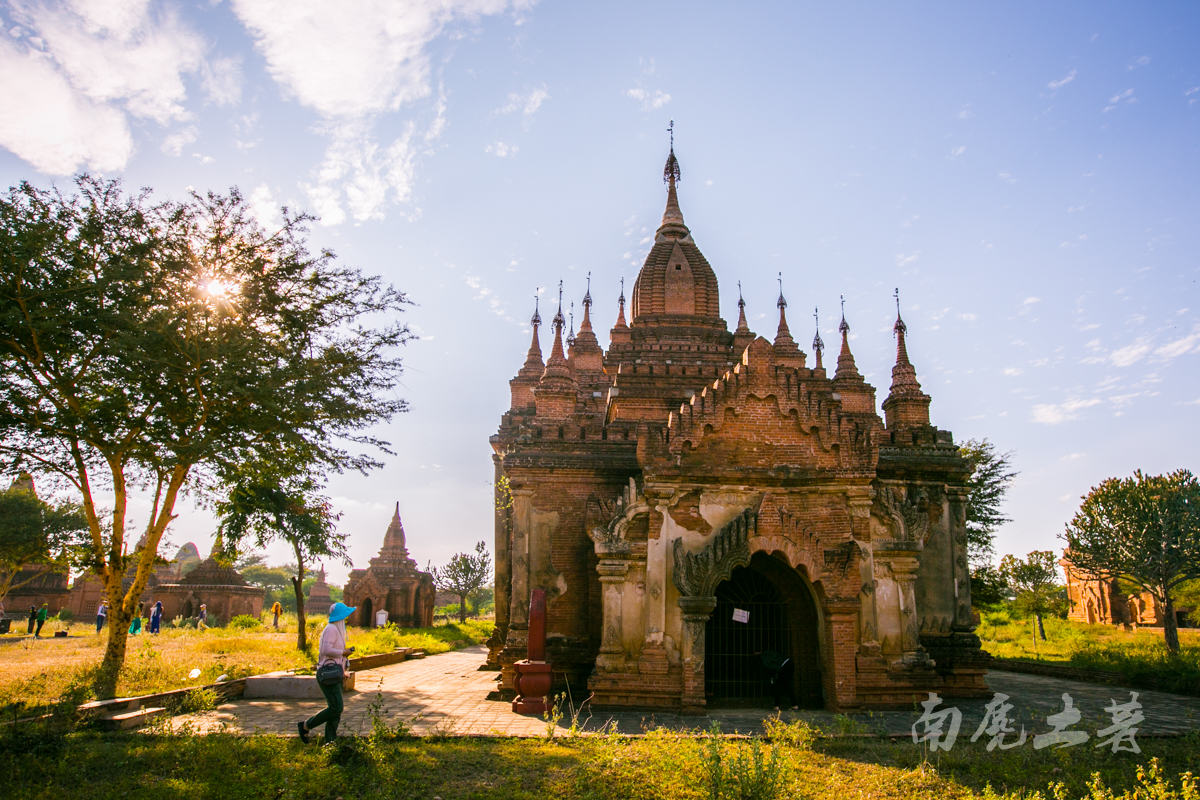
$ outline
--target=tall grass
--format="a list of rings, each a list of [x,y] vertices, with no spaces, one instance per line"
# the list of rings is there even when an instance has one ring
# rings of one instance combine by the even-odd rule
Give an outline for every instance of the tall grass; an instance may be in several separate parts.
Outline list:
[[[997,657],[1054,661],[1077,667],[1120,673],[1131,686],[1200,696],[1200,631],[1180,630],[1181,653],[1172,654],[1167,651],[1161,632],[1141,630],[1129,632],[1112,625],[1092,625],[1056,618],[1045,619],[1047,642],[1034,638],[1034,621],[1013,616],[1006,610],[984,613],[976,632],[981,638],[985,650]]]

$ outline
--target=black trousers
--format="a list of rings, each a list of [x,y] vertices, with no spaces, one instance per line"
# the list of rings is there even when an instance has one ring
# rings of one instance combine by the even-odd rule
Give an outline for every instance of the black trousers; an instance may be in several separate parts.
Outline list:
[[[789,708],[793,705],[796,705],[793,687],[794,663],[789,660],[775,674],[772,680],[774,699],[774,706],[781,708]],[[781,701],[785,695],[789,701],[786,705]]]
[[[311,730],[315,727],[324,724],[324,740],[327,744],[336,738],[338,725],[344,708],[343,697],[343,681],[338,681],[327,686],[320,686],[321,690],[327,701],[327,707],[305,722],[305,728]]]

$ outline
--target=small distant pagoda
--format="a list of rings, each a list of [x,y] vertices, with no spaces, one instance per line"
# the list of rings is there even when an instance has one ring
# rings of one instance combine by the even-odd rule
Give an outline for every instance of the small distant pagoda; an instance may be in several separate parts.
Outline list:
[[[328,614],[330,606],[333,602],[326,580],[326,573],[322,564],[316,581],[310,588],[308,597],[305,603],[305,615],[320,614]]]
[[[416,562],[409,555],[406,545],[406,538],[397,503],[394,515],[386,531],[383,544],[377,557],[370,560],[368,569],[352,569],[344,594],[345,605],[358,608],[352,621],[365,628],[376,625],[375,617],[379,610],[387,610],[388,621],[402,627],[428,627],[432,625],[436,591],[431,574],[419,571]]]

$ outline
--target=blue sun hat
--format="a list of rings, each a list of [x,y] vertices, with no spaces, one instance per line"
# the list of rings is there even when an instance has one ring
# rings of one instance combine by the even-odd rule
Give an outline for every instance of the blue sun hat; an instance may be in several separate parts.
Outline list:
[[[332,604],[329,611],[328,620],[331,624],[347,619],[356,609],[356,607],[349,607],[340,601]]]

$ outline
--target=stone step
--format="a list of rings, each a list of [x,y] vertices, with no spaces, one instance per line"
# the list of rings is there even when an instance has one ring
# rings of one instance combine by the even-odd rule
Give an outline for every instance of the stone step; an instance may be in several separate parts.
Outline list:
[[[122,713],[101,718],[100,725],[103,730],[110,731],[130,730],[142,727],[146,723],[167,713],[167,709],[160,707],[151,707]]]

